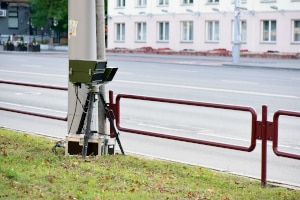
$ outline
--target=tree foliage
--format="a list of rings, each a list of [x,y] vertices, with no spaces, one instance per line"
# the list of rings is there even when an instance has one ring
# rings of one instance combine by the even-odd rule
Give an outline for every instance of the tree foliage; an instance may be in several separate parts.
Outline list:
[[[47,25],[48,22],[50,26],[50,27],[55,30],[60,31],[66,31],[68,27],[68,0],[29,0],[29,1],[31,8],[30,17],[31,15],[32,24],[33,24],[38,27],[43,27]]]
[[[43,27],[47,26],[47,22],[50,26],[53,30],[62,31],[67,31],[68,25],[68,0],[29,0],[29,1],[31,8],[30,16],[33,24],[38,27]],[[105,12],[107,12],[107,0],[104,0],[105,4]],[[53,23],[56,22],[58,23]]]

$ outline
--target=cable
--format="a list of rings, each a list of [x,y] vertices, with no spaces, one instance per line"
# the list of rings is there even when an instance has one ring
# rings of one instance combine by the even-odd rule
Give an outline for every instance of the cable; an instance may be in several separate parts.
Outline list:
[[[72,126],[75,116],[77,108],[77,100],[79,99],[78,96],[78,87],[75,87],[75,93],[76,97],[75,108],[74,112],[70,126],[69,131],[68,129],[68,134],[69,136]],[[80,103],[80,100],[79,101]]]
[[[69,135],[72,127],[76,112],[77,108],[77,102],[79,101],[81,105],[82,106],[81,102],[78,96],[78,88],[79,87],[75,86],[75,93],[76,97],[75,108],[73,116],[71,122],[70,127],[68,131],[68,135]],[[66,141],[60,140],[62,141],[58,141],[55,145],[55,146],[52,147],[52,152],[56,154],[57,155],[56,147],[65,147],[65,145]]]

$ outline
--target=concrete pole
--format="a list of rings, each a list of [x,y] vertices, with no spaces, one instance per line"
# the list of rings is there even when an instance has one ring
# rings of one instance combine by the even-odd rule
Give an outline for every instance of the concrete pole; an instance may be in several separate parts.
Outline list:
[[[69,48],[69,60],[97,60],[96,47],[96,26],[95,1],[85,0],[69,0],[68,4],[69,36],[68,44]],[[79,124],[81,116],[83,112],[82,105],[80,105],[80,102],[84,104],[86,100],[88,91],[88,87],[81,83],[81,88],[77,87],[78,91],[77,93],[76,89],[73,84],[69,81],[68,86],[68,134],[76,134]],[[79,101],[77,100],[76,93],[78,94]],[[95,119],[95,116],[92,117]]]
[[[96,26],[97,54],[97,60],[104,61],[106,61],[105,40],[105,14],[104,16],[105,11],[104,0],[96,0]],[[107,129],[105,113],[103,105],[100,102],[98,105],[98,128],[100,133],[107,134]],[[105,98],[106,91],[105,89],[105,85],[103,84],[101,85],[100,86],[99,91],[103,96]]]
[[[232,55],[234,65],[239,63],[240,55],[240,45],[241,41],[240,24],[240,0],[235,0],[234,17],[234,37],[233,42]]]

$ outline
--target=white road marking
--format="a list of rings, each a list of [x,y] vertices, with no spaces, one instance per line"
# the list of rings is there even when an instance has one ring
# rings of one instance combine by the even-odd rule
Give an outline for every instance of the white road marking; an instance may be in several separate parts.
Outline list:
[[[47,76],[62,77],[69,77],[66,75],[50,74],[41,73],[27,72],[14,71],[8,70],[0,70],[0,72],[9,73],[13,73],[17,74],[15,73],[22,74],[36,75],[43,76]]]
[[[242,84],[259,84],[256,82],[251,82],[241,81],[227,80],[222,80],[220,81],[229,83]]]
[[[16,95],[40,95],[43,93],[37,92],[24,92],[20,93],[13,93]]]
[[[186,72],[197,73],[199,71],[187,70],[171,70],[169,71],[178,72]]]
[[[287,98],[296,99],[300,99],[300,96],[286,95],[277,94],[271,93],[266,93],[247,91],[234,90],[226,89],[211,88],[203,87],[192,86],[180,85],[169,84],[157,83],[144,82],[136,81],[119,80],[115,80],[115,82],[125,83],[129,84],[144,85],[155,86],[166,87],[179,88],[188,89],[201,90],[219,92],[234,93],[250,95],[266,96],[273,97]]]
[[[192,65],[196,63],[197,62],[187,61],[181,61],[177,63],[182,64],[187,64]]]
[[[249,142],[250,140],[251,139],[247,140],[241,139],[232,137],[228,137],[214,134],[209,133],[211,134],[199,133],[199,132],[195,134],[206,136],[218,138],[226,139],[240,141],[245,142]]]
[[[123,74],[130,75],[134,73],[129,72],[118,72],[118,74]]]
[[[35,65],[23,64],[20,66],[25,67],[30,67],[37,68],[41,68],[43,66]]]
[[[1,104],[9,106],[13,106],[21,108],[26,108],[38,110],[52,112],[60,113],[64,114],[68,114],[66,112],[62,111],[55,110],[51,109],[42,108],[42,107],[29,106],[18,104],[13,103],[3,102],[0,101],[0,105]]]

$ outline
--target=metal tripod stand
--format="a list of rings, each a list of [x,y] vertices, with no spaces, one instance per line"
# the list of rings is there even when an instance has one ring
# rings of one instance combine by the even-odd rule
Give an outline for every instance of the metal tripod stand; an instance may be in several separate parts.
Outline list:
[[[86,130],[85,130],[83,146],[82,151],[82,158],[85,159],[87,155],[88,143],[88,141],[95,131],[91,131],[91,125],[93,109],[93,105],[95,101],[95,95],[100,95],[100,99],[105,111],[105,114],[108,119],[110,123],[110,125],[114,133],[114,135],[119,146],[122,154],[125,155],[124,151],[121,144],[119,137],[119,134],[116,128],[113,119],[114,121],[114,116],[113,112],[108,106],[104,99],[103,95],[102,94],[91,89],[89,89],[89,90],[86,101],[84,107],[84,111],[82,114],[79,126],[76,134],[80,134],[83,128],[84,122],[86,118]]]

